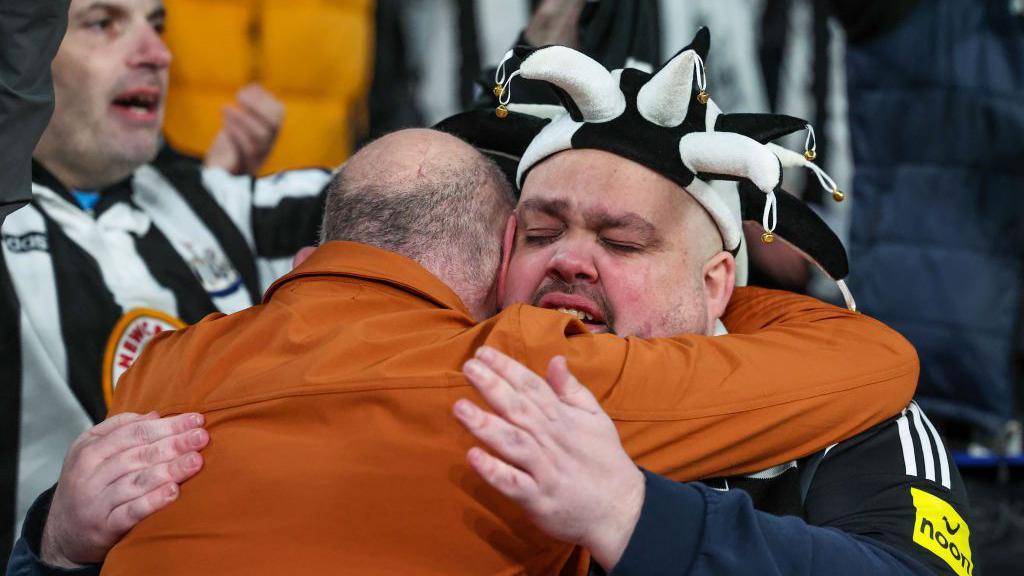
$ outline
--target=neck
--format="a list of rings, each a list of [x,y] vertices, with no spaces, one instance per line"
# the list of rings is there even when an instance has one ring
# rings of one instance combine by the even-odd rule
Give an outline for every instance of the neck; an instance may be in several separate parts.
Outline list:
[[[66,190],[101,190],[119,182],[131,175],[135,167],[128,169],[123,168],[118,170],[91,171],[74,167],[67,164],[38,154],[34,159],[59,182]]]

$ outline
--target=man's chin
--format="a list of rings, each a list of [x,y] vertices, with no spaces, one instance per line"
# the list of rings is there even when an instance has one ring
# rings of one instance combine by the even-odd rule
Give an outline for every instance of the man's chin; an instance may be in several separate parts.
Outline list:
[[[107,150],[108,154],[101,158],[97,158],[96,171],[91,176],[90,188],[103,188],[121,181],[130,176],[141,166],[151,163],[157,157],[159,142],[158,138],[123,138],[118,147]]]
[[[134,171],[135,168],[151,162],[155,159],[158,153],[160,143],[159,132],[151,133],[139,133],[124,136],[122,141],[123,145],[119,147],[121,152],[119,160],[120,164],[134,167],[129,171]]]

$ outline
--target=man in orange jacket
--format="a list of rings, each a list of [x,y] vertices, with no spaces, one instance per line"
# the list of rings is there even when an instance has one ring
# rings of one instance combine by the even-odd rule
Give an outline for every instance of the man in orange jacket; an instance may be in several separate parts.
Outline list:
[[[572,548],[540,534],[513,504],[491,490],[463,462],[472,439],[449,414],[451,403],[472,392],[459,370],[484,343],[510,353],[536,372],[555,354],[566,355],[574,372],[592,389],[615,420],[631,455],[643,466],[679,480],[759,470],[813,452],[895,414],[910,400],[917,374],[916,354],[899,335],[866,317],[799,296],[750,288],[737,290],[721,319],[733,334],[715,339],[691,334],[657,341],[590,333],[578,315],[514,304],[492,318],[497,302],[502,225],[511,210],[511,196],[502,175],[469,146],[449,136],[427,131],[403,131],[381,139],[356,155],[336,177],[328,201],[320,249],[272,287],[260,306],[229,316],[212,316],[195,326],[157,339],[118,387],[113,411],[155,409],[163,413],[203,411],[213,441],[204,453],[205,470],[182,487],[179,502],[139,524],[108,556],[103,570],[112,574],[208,572],[217,573],[350,571],[354,573],[555,573],[568,561]],[[699,220],[699,208],[685,203],[674,207]],[[782,426],[798,417],[800,426]]]

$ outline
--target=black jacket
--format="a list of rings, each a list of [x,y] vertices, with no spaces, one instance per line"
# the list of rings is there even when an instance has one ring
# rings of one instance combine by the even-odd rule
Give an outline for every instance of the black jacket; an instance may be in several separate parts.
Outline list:
[[[69,0],[0,0],[0,151],[0,224],[10,212],[28,202],[31,197],[31,171],[30,160],[34,149],[49,120],[54,104],[51,64],[66,30]],[[5,544],[0,538],[0,549]]]

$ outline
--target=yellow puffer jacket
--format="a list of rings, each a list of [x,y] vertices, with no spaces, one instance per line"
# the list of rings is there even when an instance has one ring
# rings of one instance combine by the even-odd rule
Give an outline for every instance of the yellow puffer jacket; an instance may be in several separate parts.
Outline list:
[[[170,145],[186,153],[202,156],[221,127],[223,107],[234,101],[235,92],[248,83],[259,82],[286,105],[286,117],[275,148],[264,169],[265,173],[291,168],[314,166],[334,167],[346,158],[351,151],[353,135],[365,130],[365,105],[372,73],[374,0],[164,0],[168,12],[166,40],[173,54],[165,130]]]

